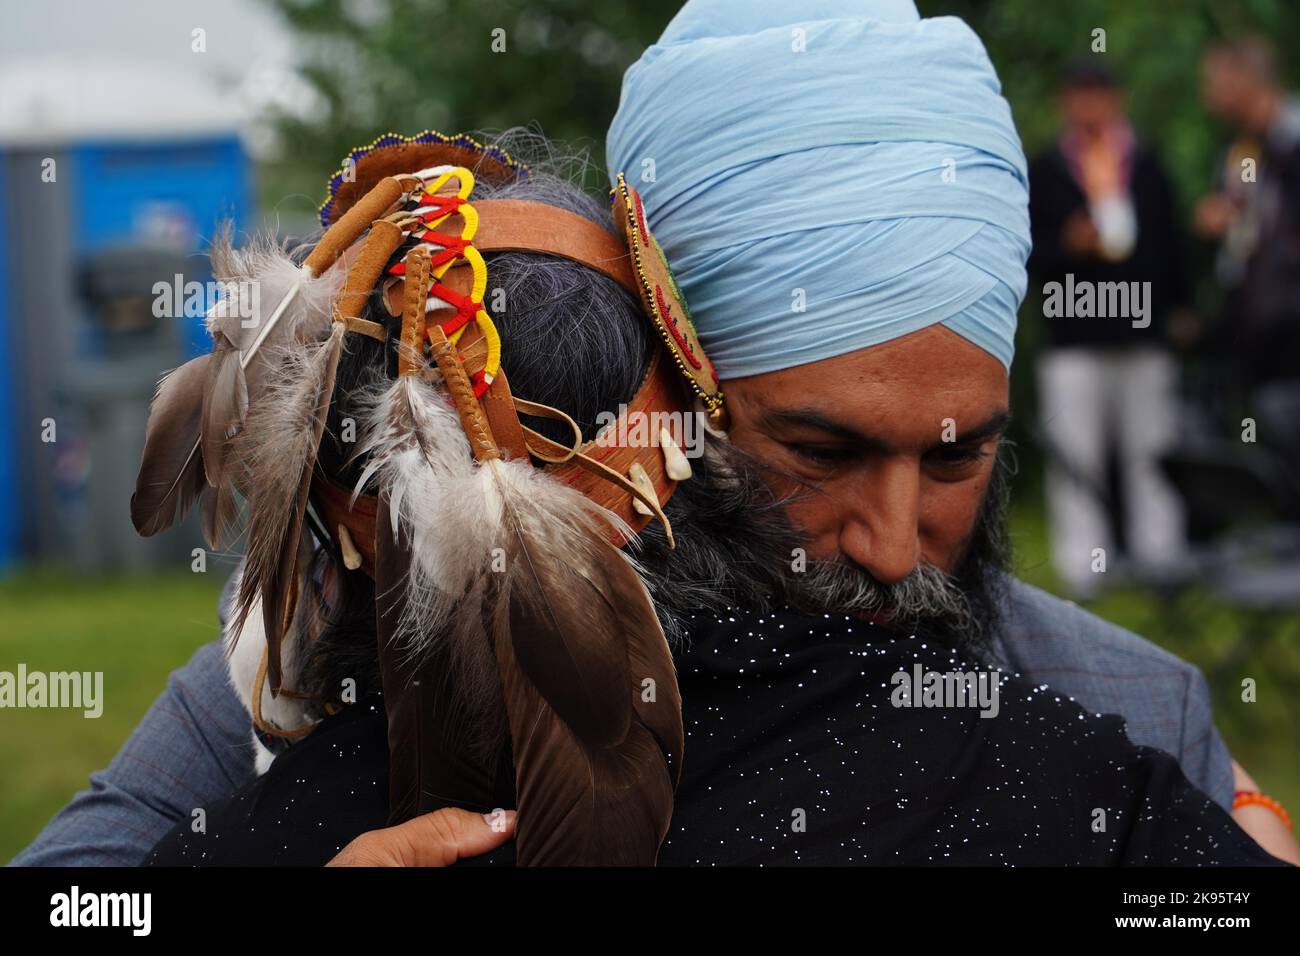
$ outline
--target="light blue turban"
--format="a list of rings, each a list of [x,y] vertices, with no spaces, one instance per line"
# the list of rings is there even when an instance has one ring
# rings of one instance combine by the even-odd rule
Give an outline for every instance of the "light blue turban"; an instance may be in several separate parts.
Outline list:
[[[921,19],[909,0],[690,0],[624,77],[620,106],[607,136],[607,164],[612,178],[620,169],[645,200],[647,215],[692,313],[702,343],[722,379],[779,370],[861,349],[940,323],[1011,366],[1017,310],[1025,292],[1029,234],[1024,154],[996,74],[977,36],[957,17]],[[801,289],[807,311],[797,311]]]

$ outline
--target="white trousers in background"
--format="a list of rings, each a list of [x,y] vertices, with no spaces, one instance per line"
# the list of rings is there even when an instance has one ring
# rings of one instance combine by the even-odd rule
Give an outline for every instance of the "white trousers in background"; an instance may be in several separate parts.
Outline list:
[[[1127,556],[1141,571],[1156,573],[1177,565],[1185,550],[1185,520],[1181,501],[1158,467],[1158,456],[1174,444],[1177,426],[1177,365],[1170,355],[1158,349],[1117,350],[1062,348],[1045,350],[1037,362],[1040,414],[1049,447],[1046,491],[1052,560],[1064,584],[1081,597],[1094,594],[1106,578],[1094,572],[1094,549],[1104,548],[1107,573],[1114,570],[1116,555],[1107,512],[1096,490],[1106,487],[1106,456],[1111,445],[1116,451],[1125,502]]]

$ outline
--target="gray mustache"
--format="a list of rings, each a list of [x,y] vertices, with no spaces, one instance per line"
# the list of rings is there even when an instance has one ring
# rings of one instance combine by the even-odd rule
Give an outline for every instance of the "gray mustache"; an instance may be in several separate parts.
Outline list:
[[[882,584],[867,571],[843,561],[810,561],[804,572],[790,574],[790,586],[800,603],[824,612],[853,613],[890,617],[898,626],[907,627],[924,622],[940,625],[951,633],[972,636],[979,624],[966,593],[955,578],[932,564],[922,563],[903,579],[893,584]]]

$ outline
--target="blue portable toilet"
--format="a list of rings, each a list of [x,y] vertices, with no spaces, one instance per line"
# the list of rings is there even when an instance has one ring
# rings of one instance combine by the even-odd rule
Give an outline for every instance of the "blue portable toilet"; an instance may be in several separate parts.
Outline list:
[[[79,59],[23,61],[0,67],[0,567],[23,559],[64,559],[90,571],[156,564],[178,545],[140,540],[130,525],[128,505],[143,442],[146,407],[159,375],[209,348],[199,301],[159,322],[150,310],[155,282],[177,287],[210,278],[204,246],[225,218],[245,227],[253,217],[250,162],[241,140],[243,114],[194,73],[178,66],[116,60],[99,63]],[[103,276],[116,270],[123,283],[106,297]],[[137,269],[118,269],[116,263],[136,261]]]

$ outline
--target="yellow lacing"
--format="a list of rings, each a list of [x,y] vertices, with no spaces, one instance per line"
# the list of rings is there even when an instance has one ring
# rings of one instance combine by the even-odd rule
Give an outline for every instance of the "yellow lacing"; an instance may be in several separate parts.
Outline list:
[[[428,292],[433,295],[447,271],[460,262],[466,262],[472,270],[473,280],[469,298],[476,307],[473,319],[486,340],[487,355],[483,370],[473,376],[475,394],[480,397],[494,379],[500,368],[501,343],[499,333],[492,319],[482,305],[487,283],[487,269],[481,253],[471,244],[479,226],[479,214],[468,201],[475,184],[473,173],[464,167],[454,167],[442,173],[424,188],[425,195],[437,196],[453,178],[457,181],[457,196],[461,201],[457,207],[433,219],[407,218],[403,224],[410,226],[410,232],[426,244],[447,248],[439,239],[447,236],[436,228],[452,216],[461,215],[464,225],[458,237],[464,245],[460,253],[435,267],[431,273],[435,283]],[[451,343],[458,344],[467,326],[463,324],[447,335]],[[443,286],[445,292],[452,291]]]

